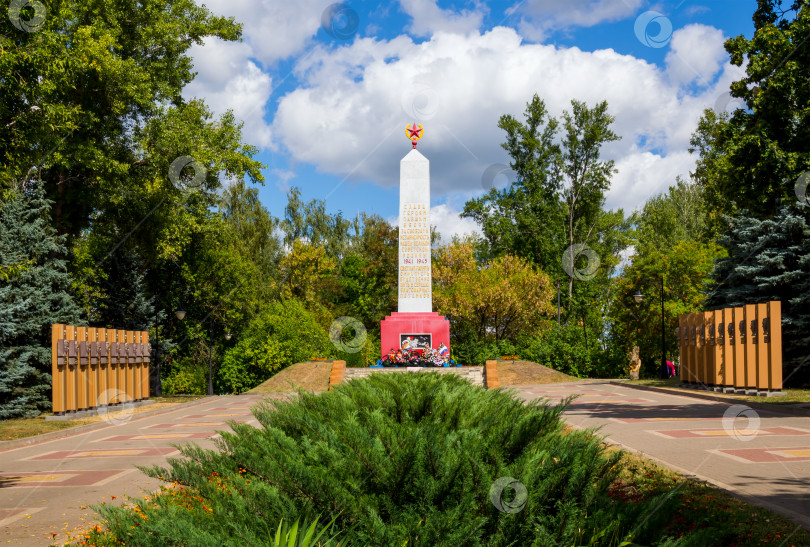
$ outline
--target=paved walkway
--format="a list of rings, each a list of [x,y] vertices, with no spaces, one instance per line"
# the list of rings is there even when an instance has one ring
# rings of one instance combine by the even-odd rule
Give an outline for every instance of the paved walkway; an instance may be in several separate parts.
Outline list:
[[[543,397],[555,401],[573,394],[581,394],[564,415],[567,421],[577,427],[599,427],[610,442],[651,457],[674,469],[721,486],[753,502],[783,514],[810,530],[810,417],[790,417],[762,410],[754,411],[743,406],[640,390],[604,383],[551,384],[516,388],[520,397],[527,401]],[[0,452],[0,541],[17,545],[47,545],[64,541],[68,535],[87,530],[94,522],[94,512],[87,506],[101,502],[121,503],[125,496],[141,497],[157,489],[161,485],[132,466],[164,463],[166,458],[178,453],[171,445],[190,440],[211,448],[218,430],[227,429],[226,420],[255,423],[249,408],[264,397],[256,395],[214,397],[192,406],[184,406],[156,416],[137,416],[69,437]]]
[[[92,526],[96,515],[88,505],[100,503],[122,503],[125,496],[142,497],[159,488],[160,482],[143,474],[133,466],[161,464],[170,456],[180,453],[170,445],[191,441],[206,447],[213,447],[217,430],[228,430],[227,421],[232,420],[257,424],[248,408],[264,397],[255,395],[213,397],[192,406],[182,405],[174,410],[154,416],[110,415],[112,419],[101,428],[68,437],[0,452],[0,542],[13,545],[42,545],[59,544]]]
[[[760,410],[755,411],[741,404],[722,403],[683,396],[646,391],[604,383],[578,383],[529,386],[517,388],[519,395],[526,401],[544,397],[554,401],[576,393],[580,395],[565,412],[565,420],[575,427],[601,427],[600,431],[612,443],[659,461],[668,467],[717,485],[749,501],[784,515],[810,530],[810,417],[796,417]]]

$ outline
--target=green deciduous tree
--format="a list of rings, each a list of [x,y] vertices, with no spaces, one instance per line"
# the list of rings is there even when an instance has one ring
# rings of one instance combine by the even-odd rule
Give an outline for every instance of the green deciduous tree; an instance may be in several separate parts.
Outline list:
[[[506,141],[502,145],[512,158],[511,167],[517,178],[503,190],[493,188],[483,197],[471,200],[465,204],[462,216],[472,218],[480,225],[488,245],[490,257],[510,253],[529,260],[547,272],[560,272],[560,261],[563,249],[564,231],[564,212],[561,199],[562,185],[558,174],[560,147],[554,140],[560,123],[548,114],[545,104],[536,94],[525,110],[525,124],[510,115],[501,116],[498,126],[506,132]]]
[[[103,269],[91,266],[87,269],[96,274],[91,283],[80,284],[78,291],[82,296],[86,319],[94,325],[99,325],[109,328],[132,330],[147,330],[155,323],[155,296],[147,296],[147,277],[149,273],[142,258],[131,252],[130,248],[119,248],[105,260]],[[82,289],[87,290],[92,287],[92,294],[83,293]]]
[[[67,272],[65,238],[57,235],[51,223],[50,212],[51,202],[45,198],[42,184],[34,179],[20,189],[10,200],[0,203],[0,264],[27,263],[28,267],[0,286],[0,419],[34,416],[50,407],[51,374],[51,324],[80,324],[80,308],[76,305],[70,292],[70,279]]]
[[[722,214],[734,214],[743,209],[760,218],[774,216],[778,200],[793,200],[795,183],[800,174],[810,169],[810,152],[807,147],[810,135],[810,81],[807,77],[810,66],[810,2],[806,0],[759,0],[753,17],[755,32],[751,40],[740,35],[727,41],[726,46],[732,64],[746,67],[746,76],[731,85],[731,95],[744,101],[745,108],[737,109],[730,117],[707,111],[693,138],[693,149],[701,154],[694,177],[708,189],[706,195],[714,223],[720,226]]]
[[[649,376],[657,376],[661,355],[661,314],[660,285],[662,277],[664,284],[664,324],[667,343],[667,358],[671,359],[677,352],[674,334],[680,315],[704,309],[715,261],[726,252],[714,242],[705,243],[684,240],[667,249],[654,246],[639,246],[630,263],[613,282],[611,325],[613,341],[626,353],[635,345],[639,346],[643,365],[642,372]],[[633,296],[640,291],[644,296],[642,303],[635,303]]]
[[[284,243],[288,246],[292,246],[294,242],[300,240],[310,244],[323,246],[329,256],[336,259],[342,258],[348,250],[351,244],[352,236],[357,237],[360,232],[359,218],[352,221],[344,218],[341,212],[331,215],[326,212],[325,201],[317,199],[304,203],[301,198],[301,191],[294,187],[288,192],[288,204],[285,209],[285,216],[280,225],[285,234]]]
[[[340,290],[337,305],[341,315],[352,316],[361,321],[367,329],[370,337],[379,338],[380,321],[396,308],[398,273],[398,231],[379,216],[362,214],[361,219],[362,231],[353,244],[351,253],[345,257],[340,266],[339,278]]]
[[[614,118],[608,114],[606,101],[591,107],[577,100],[571,101],[571,110],[563,113],[562,122],[549,115],[543,102],[536,94],[526,107],[524,124],[509,115],[502,116],[498,126],[506,132],[506,142],[502,145],[512,158],[511,167],[517,175],[516,180],[503,190],[494,189],[484,196],[467,202],[463,214],[480,224],[488,245],[488,257],[509,253],[529,260],[548,274],[567,285],[566,315],[580,315],[584,301],[594,302],[594,286],[578,295],[579,280],[565,273],[563,263],[566,250],[575,244],[593,247],[605,267],[599,270],[598,276],[605,279],[612,266],[618,263],[617,254],[624,249],[625,237],[619,234],[627,231],[623,213],[603,211],[605,195],[615,170],[613,162],[601,160],[601,149],[605,144],[620,139],[611,129]],[[582,268],[581,263],[575,263],[571,269]]]
[[[196,348],[222,345],[217,335],[227,328],[240,329],[279,291],[274,274],[280,247],[273,233],[277,224],[258,203],[256,193],[245,185],[262,181],[261,164],[253,159],[258,149],[241,141],[241,126],[230,111],[216,118],[201,100],[183,100],[183,90],[194,76],[189,47],[212,37],[230,41],[238,40],[242,29],[230,18],[218,17],[191,0],[126,2],[72,2],[57,0],[48,3],[48,15],[36,32],[19,31],[6,16],[0,23],[0,195],[6,195],[22,180],[41,179],[52,202],[50,214],[75,257],[67,266],[90,323],[126,327],[160,329],[164,374]],[[0,278],[18,276],[27,264],[2,262]],[[178,323],[165,311],[185,306],[189,320]],[[195,162],[178,173],[170,167],[184,156]],[[182,344],[171,353],[171,338]]]
[[[607,113],[607,102],[603,101],[592,108],[581,102],[572,100],[572,111],[563,113],[563,123],[564,136],[559,171],[562,175],[564,208],[566,219],[566,231],[568,248],[572,248],[575,244],[588,245],[595,239],[597,226],[603,214],[602,210],[605,200],[605,192],[609,189],[611,178],[615,172],[613,160],[605,161],[600,160],[601,149],[604,144],[621,139],[609,128],[615,119]],[[573,303],[574,276],[568,275],[569,312]],[[573,254],[568,254],[572,259],[569,265],[573,269]]]
[[[704,190],[700,185],[679,179],[667,192],[650,198],[639,213],[635,214],[633,219],[638,227],[637,237],[640,245],[662,248],[670,248],[680,241],[696,241],[707,243],[712,240],[709,228],[709,221],[706,205]]]
[[[220,385],[228,392],[240,393],[258,385],[283,368],[296,363],[306,361],[316,357],[329,357],[336,351],[329,340],[327,333],[313,313],[308,310],[302,302],[293,299],[274,302],[266,307],[251,323],[245,330],[236,345],[226,353],[219,374]]]
[[[309,304],[333,302],[337,288],[337,262],[326,254],[326,250],[323,246],[308,244],[298,240],[293,243],[289,253],[282,258],[279,265],[279,270],[282,287],[282,298],[296,298]]]
[[[0,144],[3,187],[37,174],[44,182],[49,196],[54,200],[53,214],[58,230],[75,236],[89,224],[91,218],[121,204],[135,205],[138,196],[132,195],[154,178],[148,168],[165,174],[172,160],[185,154],[197,157],[215,174],[217,163],[234,163],[218,154],[220,144],[197,132],[200,109],[184,102],[180,93],[194,77],[188,49],[211,35],[226,40],[238,40],[241,29],[232,19],[217,17],[190,0],[181,0],[170,5],[154,0],[139,2],[71,2],[59,0],[48,4],[48,15],[36,32],[24,32],[14,28],[7,17],[2,18],[0,69],[4,81],[0,89]],[[222,126],[232,135],[219,134],[221,147],[232,150],[233,121],[223,117]],[[251,154],[249,147],[242,149],[240,155]],[[255,164],[249,168],[255,176]]]
[[[220,207],[226,222],[231,226],[233,234],[228,238],[235,251],[255,265],[258,277],[251,282],[259,288],[261,297],[266,300],[278,294],[278,264],[282,255],[282,244],[276,232],[279,226],[279,221],[269,213],[259,200],[257,188],[248,188],[243,179],[238,181],[224,189]]]

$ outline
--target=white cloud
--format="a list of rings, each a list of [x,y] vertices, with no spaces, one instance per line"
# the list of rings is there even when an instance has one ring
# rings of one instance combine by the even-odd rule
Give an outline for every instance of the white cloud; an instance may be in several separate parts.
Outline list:
[[[398,184],[398,163],[410,148],[403,128],[413,120],[426,126],[419,148],[431,162],[433,196],[480,195],[483,191],[481,177],[489,165],[510,162],[501,146],[505,135],[497,126],[500,115],[510,113],[522,121],[525,106],[535,92],[545,100],[550,112],[557,117],[574,97],[592,104],[605,98],[615,119],[614,130],[624,139],[605,148],[603,156],[616,161],[621,173],[615,177],[608,205],[632,209],[641,200],[674,184],[677,175],[687,176],[695,161],[685,152],[703,109],[711,107],[741,70],[712,55],[716,66],[700,64],[706,74],[720,73],[713,85],[684,90],[680,82],[673,83],[670,73],[648,62],[610,50],[590,52],[538,44],[524,44],[514,29],[499,27],[483,34],[435,34],[430,41],[417,44],[405,36],[388,41],[366,38],[340,49],[315,48],[298,62],[295,73],[303,85],[280,99],[273,127],[294,159],[314,164],[320,171],[353,181],[365,181],[388,187]],[[713,32],[703,31],[697,34],[717,39]],[[692,53],[686,46],[678,51]]]
[[[464,34],[468,32],[478,30],[482,25],[484,13],[480,11],[463,10],[459,12],[441,9],[437,4],[437,0],[398,0],[403,10],[413,18],[408,30],[416,36],[429,36],[437,32],[448,32]]]
[[[243,136],[247,142],[262,147],[273,147],[270,125],[264,119],[272,92],[272,78],[262,69],[301,53],[315,43],[314,38],[322,26],[324,14],[335,2],[327,0],[206,0],[205,4],[214,14],[234,18],[243,25],[243,42],[237,43],[208,39],[203,47],[194,45],[190,50],[198,76],[184,91],[184,97],[201,97],[218,115],[230,108],[245,124]]]
[[[297,176],[297,174],[294,170],[284,169],[273,169],[271,172],[272,178],[277,188],[286,194],[290,190],[291,186],[290,181],[294,180]]]
[[[698,24],[692,24],[677,30],[673,33],[669,50],[666,57],[667,72],[672,82],[677,85],[688,85],[695,82],[703,86],[712,81],[717,72],[722,68],[722,63],[728,55],[724,48],[725,38],[721,30],[709,26]]]
[[[688,16],[693,17],[704,13],[708,13],[712,11],[710,7],[699,5],[691,5],[686,8],[684,13]]]
[[[244,122],[243,139],[250,144],[261,147],[271,146],[271,130],[264,118],[272,84],[271,77],[262,71],[255,63],[250,60],[251,50],[247,44],[241,43],[226,42],[216,39],[208,39],[204,46],[192,46],[189,53],[193,60],[197,77],[184,89],[183,94],[186,99],[194,97],[203,98],[208,106],[218,115],[229,109],[233,110],[236,117]]]
[[[431,207],[430,214],[430,224],[436,227],[441,236],[441,240],[442,244],[449,243],[454,235],[460,236],[471,234],[475,234],[482,235],[480,228],[473,220],[466,218],[461,218],[458,211],[454,210],[447,204],[440,205]]]
[[[205,4],[214,14],[233,17],[244,25],[243,33],[245,41],[252,46],[255,57],[265,64],[271,64],[299,53],[309,46],[321,26],[321,19],[324,12],[334,1],[327,0],[206,0]]]
[[[613,180],[613,185],[606,197],[606,206],[611,209],[623,208],[626,214],[641,206],[651,197],[667,190],[669,186],[675,185],[677,175],[687,176],[690,171],[694,170],[695,158],[685,150],[684,151],[671,153],[665,157],[650,152],[638,151],[629,153],[616,162],[616,166],[619,171]]]
[[[575,27],[591,27],[603,22],[620,20],[636,14],[639,8],[644,4],[644,0],[527,0],[515,4],[509,11],[521,17],[518,27],[523,35],[534,40],[541,40],[550,31]]]

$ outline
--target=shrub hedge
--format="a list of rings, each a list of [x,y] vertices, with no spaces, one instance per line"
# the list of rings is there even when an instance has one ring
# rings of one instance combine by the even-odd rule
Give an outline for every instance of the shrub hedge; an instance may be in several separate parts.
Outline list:
[[[219,373],[219,382],[226,391],[234,393],[242,393],[260,384],[282,369],[295,363],[309,360],[314,357],[327,357],[332,355],[335,350],[326,332],[319,323],[314,313],[308,310],[303,303],[295,299],[279,302],[274,302],[252,321],[240,340],[225,355]]]
[[[453,375],[407,373],[352,381],[322,395],[302,393],[297,400],[254,409],[261,428],[232,423],[233,432],[223,432],[217,450],[205,450],[193,444],[181,447],[185,458],[169,460],[169,466],[144,469],[148,474],[180,485],[132,508],[99,506],[107,533],[92,540],[97,544],[160,545],[260,545],[272,539],[279,523],[318,518],[323,526],[333,520],[343,545],[418,546],[453,545],[629,545],[628,540],[649,544],[694,544],[695,537],[669,541],[659,536],[673,516],[671,492],[631,503],[611,495],[610,487],[619,474],[619,452],[608,452],[593,431],[566,429],[560,417],[563,406],[546,406],[538,402],[525,405],[507,392],[482,390]],[[492,492],[497,480],[510,476],[525,485],[525,497],[511,488]],[[494,504],[497,500],[521,510],[501,511]]]

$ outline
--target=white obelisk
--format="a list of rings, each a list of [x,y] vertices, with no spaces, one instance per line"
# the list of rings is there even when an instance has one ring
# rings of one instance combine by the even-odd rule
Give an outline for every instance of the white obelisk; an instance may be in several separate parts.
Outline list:
[[[430,182],[429,161],[419,151],[415,148],[401,160],[400,169],[399,249],[399,277],[398,312],[432,312],[432,289],[430,227]]]
[[[423,127],[416,123],[406,129],[406,134],[412,142],[413,148],[400,162],[399,254],[399,264],[398,311],[390,314],[380,322],[381,341],[380,348],[382,360],[393,350],[398,350],[404,346],[406,341],[413,347],[412,343],[417,343],[420,350],[427,346],[436,349],[443,345],[450,346],[449,320],[432,310],[430,223],[430,176],[429,161],[415,148],[423,135]]]

